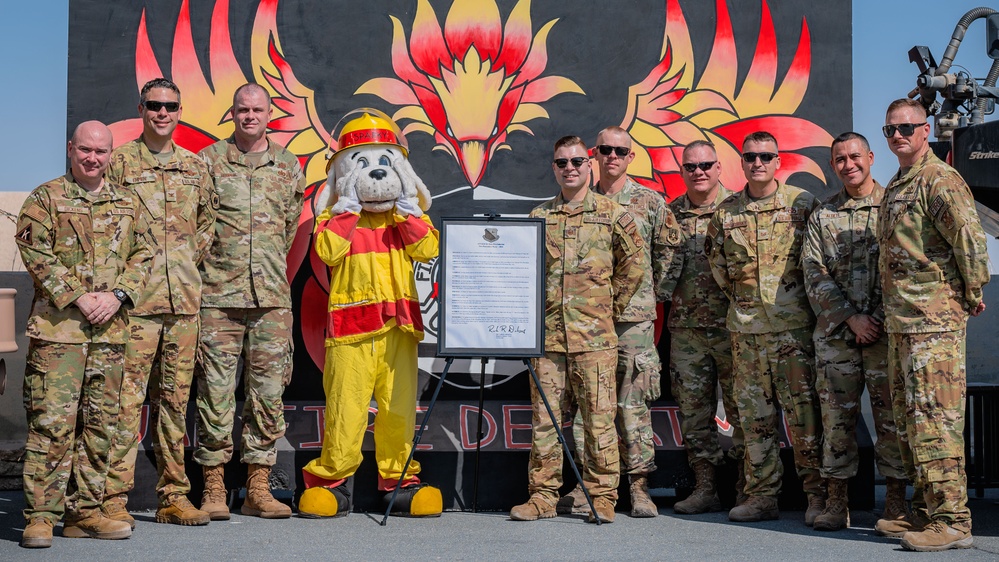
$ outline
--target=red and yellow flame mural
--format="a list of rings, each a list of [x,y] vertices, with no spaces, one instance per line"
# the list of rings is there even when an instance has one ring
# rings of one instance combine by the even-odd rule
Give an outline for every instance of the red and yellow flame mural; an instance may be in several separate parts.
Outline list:
[[[478,186],[498,150],[512,150],[509,135],[518,132],[534,135],[527,123],[550,116],[542,105],[560,94],[586,95],[573,79],[548,72],[547,39],[559,20],[551,19],[534,31],[530,0],[518,0],[504,22],[495,0],[453,0],[442,25],[428,0],[416,0],[416,10],[408,34],[403,21],[392,15],[391,65],[396,77],[359,77],[355,95],[370,94],[397,108],[392,118],[405,124],[402,132],[433,135],[435,148],[451,155],[471,186]],[[682,147],[695,139],[714,141],[723,164],[722,183],[737,190],[745,183],[738,160],[742,138],[753,130],[769,130],[779,138],[782,159],[779,180],[799,171],[825,180],[820,165],[800,151],[831,144],[831,136],[818,125],[795,115],[807,90],[811,64],[811,40],[807,22],[802,18],[800,37],[789,68],[778,82],[776,35],[767,0],[761,0],[762,18],[749,72],[739,84],[738,53],[726,0],[717,0],[713,43],[708,60],[699,69],[694,58],[690,33],[678,0],[665,0],[666,21],[659,61],[609,114],[625,114],[622,124],[633,136],[637,155],[629,170],[638,181],[673,198],[684,191],[678,172]],[[294,281],[304,267],[310,272],[303,286],[298,316],[305,345],[316,366],[323,366],[323,332],[329,272],[311,250],[312,198],[325,177],[324,152],[331,140],[317,110],[314,91],[300,82],[284,55],[277,29],[278,0],[262,0],[257,7],[250,42],[251,78],[245,75],[237,62],[230,35],[229,0],[217,0],[213,7],[207,73],[198,60],[191,28],[189,0],[183,0],[174,30],[170,72],[162,70],[149,38],[145,10],[138,23],[135,56],[135,79],[138,87],[154,77],[169,76],[183,92],[183,119],[174,136],[177,143],[194,152],[232,133],[231,92],[250,79],[266,87],[272,96],[274,114],[268,133],[300,158],[309,183],[298,235],[288,258],[288,277]],[[140,136],[142,124],[138,118],[114,122],[111,127],[118,144]]]
[[[455,0],[447,14],[443,31],[433,9],[427,0],[418,1],[408,45],[402,23],[393,15],[392,66],[398,78],[373,78],[354,92],[375,94],[390,104],[404,106],[393,115],[394,120],[410,120],[403,133],[422,132],[433,136],[437,143],[434,150],[445,150],[456,160],[471,186],[478,186],[495,151],[511,148],[506,142],[509,134],[518,131],[534,135],[526,122],[549,116],[540,104],[561,93],[584,93],[576,83],[562,76],[539,77],[546,67],[548,59],[546,44],[548,35],[557,20],[550,20],[533,36],[529,0],[518,0],[504,26],[495,1]]]
[[[667,20],[660,62],[643,81],[630,88],[627,111],[621,126],[628,130],[636,143],[636,157],[628,172],[646,186],[664,192],[670,200],[685,192],[679,173],[682,147],[695,140],[713,141],[723,165],[722,183],[732,189],[741,189],[745,181],[739,162],[742,140],[749,133],[763,129],[774,133],[779,143],[782,165],[776,176],[782,181],[795,172],[808,173],[824,181],[824,175],[817,162],[797,152],[807,147],[828,147],[833,138],[818,125],[794,115],[806,93],[811,66],[811,45],[807,23],[803,18],[799,42],[789,69],[777,88],[777,41],[768,3],[763,0],[760,28],[752,64],[742,84],[737,84],[738,66],[737,50],[726,0],[716,0],[716,29],[710,57],[695,84],[694,79],[698,72],[694,59],[688,27],[677,0],[666,0]]]

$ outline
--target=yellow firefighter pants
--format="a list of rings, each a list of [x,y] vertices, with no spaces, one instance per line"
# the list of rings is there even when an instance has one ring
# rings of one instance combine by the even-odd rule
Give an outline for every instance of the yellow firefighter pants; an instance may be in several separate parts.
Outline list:
[[[362,443],[368,424],[369,409],[373,395],[377,406],[373,427],[376,457],[380,481],[387,481],[392,487],[400,478],[402,469],[411,450],[415,431],[417,372],[417,341],[412,335],[395,328],[387,332],[354,344],[327,345],[323,380],[326,400],[324,437],[321,456],[309,462],[303,470],[324,479],[337,481],[355,474],[362,461]],[[407,471],[406,481],[420,472],[420,464],[414,460]]]

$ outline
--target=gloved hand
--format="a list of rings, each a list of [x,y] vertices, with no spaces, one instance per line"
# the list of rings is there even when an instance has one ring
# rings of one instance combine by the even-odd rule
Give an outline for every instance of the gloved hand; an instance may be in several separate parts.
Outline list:
[[[340,195],[331,210],[334,215],[349,212],[356,214],[360,214],[362,207],[356,194],[356,192],[352,184],[354,179],[351,175],[347,177],[338,178],[337,182]],[[349,188],[344,188],[347,186],[341,186],[341,181],[345,184],[350,183]]]
[[[337,203],[334,207],[334,213],[338,208],[342,208],[342,212],[348,212],[356,214],[360,214],[362,210],[362,207],[359,201],[355,198],[341,197],[337,202]]]
[[[402,197],[395,202],[396,213],[403,216],[411,215],[418,218],[423,216],[423,212],[413,198],[408,198]]]

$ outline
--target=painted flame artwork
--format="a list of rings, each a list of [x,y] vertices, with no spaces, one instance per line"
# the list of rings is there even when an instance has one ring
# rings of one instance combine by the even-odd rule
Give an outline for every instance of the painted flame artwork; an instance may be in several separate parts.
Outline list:
[[[584,93],[576,83],[562,76],[539,77],[545,70],[548,59],[546,45],[548,35],[557,20],[549,21],[533,34],[529,0],[519,0],[504,25],[495,1],[455,0],[447,14],[443,30],[428,0],[417,0],[418,4],[408,44],[401,21],[392,15],[393,32],[392,63],[398,78],[375,78],[366,82],[355,92],[376,94],[390,104],[403,106],[392,116],[396,120],[410,120],[403,133],[420,132],[432,135],[438,144],[434,148],[448,152],[458,163],[471,186],[477,186],[485,173],[487,165],[497,150],[510,149],[506,138],[513,132],[533,133],[526,123],[534,119],[547,118],[548,114],[540,104],[561,93]]]
[[[762,130],[777,133],[782,164],[776,178],[784,182],[792,173],[803,172],[825,180],[819,163],[797,152],[804,148],[830,146],[832,139],[828,132],[810,121],[794,116],[806,92],[811,68],[811,46],[807,22],[802,20],[800,38],[790,67],[777,88],[777,41],[768,3],[763,0],[759,36],[749,72],[741,84],[737,83],[738,68],[737,51],[728,9],[724,0],[716,0],[716,26],[710,58],[695,83],[696,68],[688,28],[677,0],[666,0],[667,21],[660,62],[643,81],[630,87],[626,116],[621,124],[634,138],[636,158],[629,168],[629,174],[648,187],[666,193],[668,200],[685,193],[679,173],[682,147],[695,140],[708,140],[715,144],[722,167],[721,183],[731,189],[739,190],[746,183],[738,161],[743,138],[751,132]]]
[[[335,80],[357,83],[353,95],[379,98],[406,135],[431,135],[434,149],[447,153],[471,188],[479,185],[500,150],[518,151],[518,138],[534,135],[531,124],[551,119],[548,109],[557,96],[585,99],[586,93],[577,83],[580,77],[564,76],[549,64],[549,36],[559,29],[560,18],[535,23],[531,0],[517,0],[504,18],[496,0],[453,0],[446,10],[435,11],[429,0],[416,0],[411,22],[389,13],[392,76],[336,76]],[[825,180],[820,164],[804,153],[811,148],[829,146],[833,137],[819,125],[796,115],[807,91],[813,62],[809,24],[801,17],[799,38],[787,70],[778,77],[778,41],[768,2],[762,0],[758,35],[748,71],[740,73],[738,49],[726,0],[716,0],[713,37],[695,37],[698,42],[712,42],[707,61],[695,61],[692,38],[679,0],[664,0],[665,22],[659,59],[608,114],[625,116],[619,124],[632,135],[637,156],[628,171],[636,180],[672,199],[685,191],[679,175],[681,147],[696,139],[713,141],[723,164],[722,184],[740,190],[745,182],[738,160],[743,136],[760,129],[777,133],[783,162],[777,176],[782,182],[797,172]],[[237,61],[230,32],[230,0],[216,0],[212,9],[207,68],[199,60],[192,29],[189,0],[183,0],[174,27],[169,69],[161,66],[149,35],[146,9],[137,23],[134,65],[136,87],[159,75],[172,79],[183,92],[183,119],[174,136],[177,143],[193,152],[232,134],[231,95],[238,86],[250,80],[265,86],[272,96],[273,115],[268,134],[299,157],[309,183],[298,235],[288,258],[289,280],[308,270],[297,312],[303,341],[313,361],[321,368],[329,272],[312,250],[313,196],[326,178],[324,154],[330,140],[327,126],[340,116],[320,114],[313,88],[300,82],[285,55],[278,29],[278,0],[261,0],[253,17],[249,56],[251,75],[245,74]],[[141,119],[125,119],[110,125],[118,145],[141,134]]]

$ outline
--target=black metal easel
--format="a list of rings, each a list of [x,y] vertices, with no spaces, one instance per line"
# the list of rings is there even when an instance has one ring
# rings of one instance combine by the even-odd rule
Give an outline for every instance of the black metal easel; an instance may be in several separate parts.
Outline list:
[[[385,526],[403,481],[428,423],[438,397],[454,358],[448,356],[445,366],[427,409],[420,427],[414,437],[413,446],[402,471],[400,481],[393,492],[390,501],[380,525]],[[538,377],[528,359],[521,359],[529,371],[554,427],[559,441],[567,458],[571,460],[571,453],[563,434],[548,400],[542,388]],[[477,437],[477,450],[476,473],[473,496],[473,512],[476,511],[478,482],[478,454],[482,437],[481,426],[484,387],[485,365],[488,358],[482,358],[482,378],[480,382],[479,417],[479,427]],[[591,496],[585,486],[575,463],[570,462],[573,472],[580,483],[592,514],[596,513]],[[594,517],[597,524],[601,524],[600,517]]]

